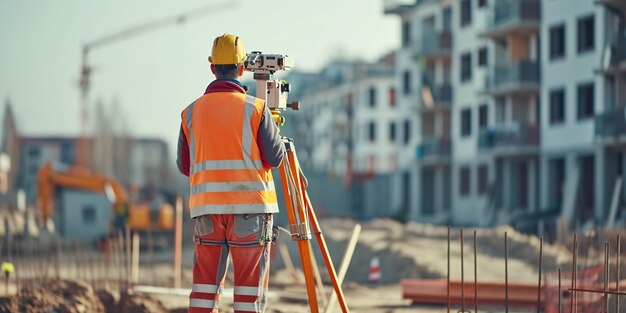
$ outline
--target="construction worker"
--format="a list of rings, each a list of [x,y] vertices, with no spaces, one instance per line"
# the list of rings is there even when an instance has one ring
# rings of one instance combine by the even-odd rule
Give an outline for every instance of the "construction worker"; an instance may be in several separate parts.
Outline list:
[[[192,291],[190,295],[189,312],[218,312],[230,252],[234,269],[234,301],[233,308],[235,312],[265,312],[268,285],[269,257],[273,226],[272,214],[279,212],[271,168],[280,165],[285,154],[285,148],[271,114],[263,100],[247,95],[240,79],[243,74],[246,52],[241,38],[231,34],[225,34],[214,39],[210,58],[211,70],[216,78],[207,88],[203,95],[184,109],[179,137],[177,166],[182,173],[190,177],[190,197],[189,204],[191,217],[195,219],[194,239],[195,245],[195,260]]]

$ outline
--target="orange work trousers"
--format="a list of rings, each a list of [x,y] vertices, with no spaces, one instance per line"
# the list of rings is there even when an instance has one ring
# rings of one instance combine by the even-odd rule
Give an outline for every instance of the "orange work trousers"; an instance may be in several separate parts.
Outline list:
[[[224,287],[224,279],[227,272],[229,253],[234,267],[234,299],[233,308],[235,313],[244,312],[264,312],[266,307],[266,300],[268,287],[269,265],[269,256],[272,238],[272,214],[217,214],[205,215],[195,218],[194,240],[195,244],[195,263],[193,269],[193,280],[192,291],[190,295],[189,313],[217,313],[219,309],[219,304]]]

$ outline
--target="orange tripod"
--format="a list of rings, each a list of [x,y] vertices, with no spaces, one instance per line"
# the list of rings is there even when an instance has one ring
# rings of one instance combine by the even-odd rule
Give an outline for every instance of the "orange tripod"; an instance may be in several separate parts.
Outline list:
[[[315,236],[319,246],[335,292],[339,303],[343,313],[349,312],[342,289],[338,281],[335,269],[328,251],[326,243],[306,190],[305,181],[301,174],[300,166],[295,151],[295,147],[292,138],[282,137],[287,151],[287,156],[279,168],[289,222],[291,237],[298,245],[302,267],[304,273],[310,309],[312,313],[318,313],[319,311],[313,270],[311,245],[307,242],[312,238],[311,231]]]

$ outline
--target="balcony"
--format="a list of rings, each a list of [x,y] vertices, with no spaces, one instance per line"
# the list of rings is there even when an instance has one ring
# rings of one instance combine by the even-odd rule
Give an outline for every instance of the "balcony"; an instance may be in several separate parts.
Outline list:
[[[594,0],[595,3],[603,5],[608,7],[612,9],[624,11],[626,10],[626,1],[620,0]]]
[[[595,136],[597,141],[605,142],[618,141],[626,139],[626,111],[624,107],[620,107],[618,108],[610,109],[595,116]]]
[[[511,33],[518,33],[522,34],[529,33],[535,33],[539,32],[541,11],[540,0],[499,0],[494,2],[494,6],[486,33],[482,35],[489,37],[496,38],[505,36]]]
[[[498,125],[494,127],[488,128],[480,132],[478,140],[478,150],[495,152],[501,154],[533,154],[538,152],[539,146],[539,129],[537,124],[521,123]]]
[[[431,83],[429,79],[423,78],[422,83],[423,81],[422,87],[420,91],[420,109],[428,111],[440,109],[449,110],[453,102],[453,90],[452,86],[448,83],[444,83],[440,84]]]
[[[445,31],[425,30],[422,34],[419,44],[416,48],[415,55],[416,58],[439,59],[450,59],[452,48],[452,33],[449,31]]]
[[[383,5],[385,14],[400,14],[412,10],[418,3],[424,0],[384,0]]]
[[[513,93],[539,93],[540,78],[539,63],[534,60],[528,60],[526,59],[504,64],[497,65],[491,69],[486,78],[486,84],[487,92],[495,95],[499,95]]]
[[[617,74],[626,72],[626,40],[619,41],[616,38],[613,42],[606,45],[603,52],[603,65],[600,71],[605,74]]]
[[[442,162],[448,161],[452,150],[451,146],[451,141],[449,136],[440,136],[438,137],[434,137],[428,138],[423,140],[421,144],[417,146],[416,155],[417,159],[423,162],[427,162],[431,163]]]

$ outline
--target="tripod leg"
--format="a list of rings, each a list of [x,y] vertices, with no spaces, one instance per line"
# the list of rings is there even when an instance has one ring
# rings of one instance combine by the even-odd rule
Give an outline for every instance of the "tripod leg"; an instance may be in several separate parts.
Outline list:
[[[290,165],[293,169],[291,171],[297,173],[297,177],[301,180],[298,185],[300,193],[304,199],[305,210],[309,218],[313,232],[315,235],[331,279],[332,284],[338,299],[342,312],[347,313],[349,312],[342,289],[338,281],[336,271],[333,264],[323,235],[320,228],[309,197],[304,186],[303,178],[299,176],[300,169],[297,157],[294,151],[292,151],[290,157]]]
[[[315,279],[313,273],[311,258],[311,252],[308,241],[310,237],[306,214],[304,212],[304,204],[302,196],[299,192],[300,188],[299,172],[292,170],[293,151],[288,149],[286,158],[279,168],[283,189],[292,238],[297,241],[306,285],[310,309],[312,313],[317,313],[319,312],[315,286]]]
[[[336,271],[332,262],[325,240],[318,223],[317,218],[312,208],[310,200],[307,193],[305,196],[306,205],[310,208],[307,210],[310,219],[313,232],[315,235],[327,268],[334,289],[339,303],[343,313],[348,313],[349,311],[346,303],[344,294],[338,281]]]

